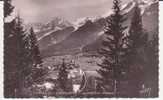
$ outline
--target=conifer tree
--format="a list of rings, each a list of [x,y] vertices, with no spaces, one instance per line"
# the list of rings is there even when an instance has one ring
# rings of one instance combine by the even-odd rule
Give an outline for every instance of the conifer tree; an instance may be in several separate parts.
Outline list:
[[[4,0],[4,17],[5,17],[9,16],[12,12],[14,8],[11,4],[11,0]]]
[[[98,77],[99,84],[106,90],[103,90],[107,92],[109,91],[108,84],[112,82],[114,85],[114,90],[115,96],[117,96],[118,90],[118,85],[121,78],[123,68],[122,59],[121,59],[124,53],[123,50],[123,44],[124,30],[127,28],[122,25],[125,20],[124,16],[121,12],[121,1],[119,0],[113,0],[113,8],[114,14],[111,15],[107,20],[107,22],[105,34],[104,38],[102,42],[102,46],[99,52],[103,57],[104,58],[102,63],[100,65],[99,63],[100,69],[96,71],[102,76],[99,79]]]
[[[30,37],[31,51],[31,55],[33,60],[34,66],[38,66],[36,65],[40,66],[42,64],[42,60],[39,49],[37,39],[35,34],[33,30],[33,28],[31,28],[30,31],[30,36],[28,37]]]
[[[4,52],[4,79],[5,91],[4,93],[5,97],[19,97],[21,96],[21,92],[22,88],[24,85],[24,76],[23,72],[26,67],[27,67],[25,50],[24,40],[25,34],[22,24],[22,22],[19,16],[18,16],[10,23],[5,23],[5,33],[4,38],[5,36],[4,45],[5,45],[4,48],[5,49]]]
[[[26,66],[22,71],[22,72],[24,75],[24,87],[30,86],[29,85],[28,83],[32,81],[33,80],[29,78],[32,78],[30,76],[33,70],[32,71],[33,66],[32,68],[33,62],[31,58],[31,52],[30,41],[29,34],[30,33],[26,32],[24,38],[23,37],[24,42],[22,42],[22,46],[24,47],[22,51],[23,51],[22,56],[24,61],[21,62],[25,62],[24,65],[25,66]]]
[[[32,68],[31,74],[32,72],[32,76],[31,76],[33,81],[47,73],[47,70],[43,67],[42,63],[43,65],[43,63],[40,52],[37,39],[35,34],[33,30],[33,28],[31,28],[30,31],[29,40],[30,38],[30,57],[32,62],[32,66],[31,70]]]
[[[17,71],[16,75],[17,83],[17,95],[15,96],[20,97],[21,97],[22,90],[24,87],[25,79],[26,75],[25,77],[25,71],[26,73],[28,66],[29,68],[29,63],[27,63],[28,61],[28,49],[26,47],[27,43],[26,45],[27,42],[25,41],[26,35],[23,25],[22,20],[19,15],[16,18],[15,33],[14,38],[15,36],[15,43],[14,41],[15,47],[16,59],[17,67],[15,71],[16,73]]]
[[[126,59],[128,63],[130,73],[129,76],[130,76],[129,79],[128,78],[131,88],[130,86],[129,96],[136,97],[140,96],[139,95],[139,92],[141,88],[142,82],[142,78],[144,74],[142,67],[146,65],[145,64],[143,57],[144,53],[144,48],[146,44],[148,39],[148,35],[145,32],[143,28],[142,22],[141,11],[141,10],[137,4],[134,9],[134,13],[132,18],[131,23],[129,30],[129,33],[127,37],[128,42],[127,45],[128,52],[126,57],[127,57]],[[130,92],[131,91],[133,92]]]
[[[61,90],[62,88],[64,92],[65,92],[69,91],[67,90],[67,86],[66,82],[68,81],[68,71],[67,67],[65,63],[65,62],[64,58],[62,64],[59,68],[58,76],[58,80]]]
[[[4,96],[7,97],[13,97],[14,95],[14,91],[15,87],[14,86],[15,82],[13,81],[13,77],[11,80],[11,76],[12,77],[14,76],[13,69],[14,71],[16,67],[15,63],[13,66],[13,64],[15,60],[14,58],[13,60],[14,55],[12,49],[13,48],[12,44],[13,40],[12,35],[13,37],[12,29],[13,31],[13,26],[15,25],[15,21],[10,22],[12,23],[4,23]]]
[[[15,25],[15,21],[14,20],[10,23],[4,23],[4,96],[7,97],[14,97],[15,88],[15,84],[16,84],[14,80],[15,73],[13,73],[15,69],[16,71],[16,64],[13,63],[15,63],[15,59],[14,59],[16,55],[14,54],[13,47],[14,49],[12,42],[13,44],[13,35],[12,31],[14,30],[13,26]],[[11,78],[12,77],[14,78]]]
[[[17,49],[18,53],[17,57],[19,62],[19,64],[17,68],[18,72],[19,70],[19,76],[21,77],[17,78],[20,80],[20,83],[19,86],[21,92],[21,89],[26,87],[27,84],[25,83],[28,81],[32,81],[27,78],[32,72],[33,70],[32,63],[33,65],[33,59],[31,58],[31,54],[32,50],[31,52],[30,38],[30,34],[25,30],[24,29],[23,25],[22,27],[23,22],[22,24],[22,20],[18,15],[16,19],[17,19],[16,29],[15,33],[18,35],[16,35],[17,39],[17,43],[14,44],[17,44]]]
[[[147,41],[147,34],[145,34],[145,30],[144,32],[142,21],[141,10],[137,4],[134,9],[134,13],[132,18],[131,23],[129,30],[129,37],[128,37],[130,41],[130,43],[133,48],[137,48],[141,47],[145,45]]]
[[[4,96],[7,98],[11,97],[15,97],[15,93],[17,88],[17,82],[18,82],[16,78],[17,76],[16,77],[17,72],[16,72],[18,64],[17,61],[16,57],[18,53],[16,52],[15,48],[15,44],[16,40],[15,33],[16,20],[15,19],[10,22],[4,22]],[[11,0],[5,0],[4,3],[4,15],[5,19],[9,16],[10,16],[12,12],[14,7],[11,4]]]
[[[22,24],[22,20],[19,15],[10,22],[5,22],[4,25],[4,96],[8,98],[9,96],[10,98],[17,97],[21,97],[22,93],[23,93],[22,90],[23,89],[25,84],[26,78],[30,74],[34,72],[32,67],[33,65],[35,66],[42,63],[39,50],[38,51],[38,46],[33,46],[33,45],[37,44],[36,42],[32,43],[32,48],[31,46],[31,40],[33,40],[35,41],[36,39],[33,33],[32,35],[32,39],[31,39],[30,35],[27,35]],[[4,15],[6,19],[12,12],[14,7],[11,4],[11,0],[5,0],[4,3]],[[39,76],[41,72],[46,72],[44,71],[37,70],[37,73],[40,73],[36,75],[34,76]]]
[[[158,39],[159,41],[158,36],[158,34],[154,34],[152,40],[149,41],[145,49],[146,57],[147,65],[145,69],[144,68],[145,75],[144,79],[145,83],[149,89],[150,88],[151,88],[150,95],[151,93],[151,97],[158,97],[158,93],[159,93],[158,89],[158,85],[159,79],[158,80],[159,74],[158,72],[159,70],[158,66],[159,62],[159,56],[158,51],[159,53],[158,45],[159,47]]]

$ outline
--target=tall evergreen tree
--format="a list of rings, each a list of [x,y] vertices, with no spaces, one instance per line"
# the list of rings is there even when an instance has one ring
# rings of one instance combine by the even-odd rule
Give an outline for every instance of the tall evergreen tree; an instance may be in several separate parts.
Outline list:
[[[61,90],[62,88],[64,92],[65,92],[69,91],[67,90],[67,86],[66,82],[68,81],[68,70],[64,60],[64,58],[62,64],[59,68],[58,76],[58,80]]]
[[[22,62],[25,62],[24,65],[25,66],[23,70],[22,68],[23,77],[25,77],[23,79],[24,83],[24,87],[26,87],[30,85],[27,83],[32,82],[31,75],[33,70],[31,69],[33,69],[32,64],[33,66],[33,62],[31,58],[31,52],[30,41],[29,34],[30,33],[26,32],[24,38],[23,37],[24,42],[22,42],[23,49],[22,52],[23,50],[22,57],[23,57]]]
[[[122,25],[125,20],[124,16],[121,12],[121,1],[119,0],[113,0],[113,8],[114,14],[111,15],[107,20],[107,24],[105,33],[105,37],[102,42],[102,47],[99,52],[104,58],[102,63],[98,65],[101,67],[99,70],[96,71],[101,75],[101,78],[98,78],[98,79],[100,86],[104,88],[106,90],[104,91],[109,91],[109,88],[108,83],[112,82],[114,85],[114,90],[115,96],[117,96],[118,90],[118,85],[121,78],[123,67],[124,67],[122,63],[122,59],[121,59],[124,54],[123,49],[123,38],[125,33],[124,32],[127,27],[125,27]]]
[[[21,97],[22,93],[23,93],[22,90],[24,88],[26,79],[31,73],[35,73],[34,77],[35,76],[43,75],[42,74],[44,71],[45,73],[45,70],[40,68],[42,62],[40,54],[37,43],[36,37],[32,28],[30,32],[32,34],[27,35],[27,34],[24,29],[22,24],[23,24],[21,19],[20,16],[18,16],[10,22],[5,22],[4,25],[4,96],[8,98],[9,96],[10,98],[17,97]],[[7,18],[12,12],[14,7],[11,4],[11,0],[5,0],[4,3],[4,17]],[[40,67],[39,68],[36,70],[36,67]],[[30,80],[28,79],[27,79],[28,81]]]
[[[15,20],[14,20],[10,23],[4,23],[4,96],[7,97],[14,97],[15,95],[15,86],[16,82],[15,84],[16,81],[14,81],[15,77],[14,69],[15,70],[16,70],[15,57],[16,56],[13,50],[14,50],[14,48],[13,43],[12,45],[14,39],[13,34],[14,27],[15,23]]]
[[[16,18],[15,33],[14,38],[15,36],[15,43],[14,41],[15,47],[15,53],[16,53],[15,57],[17,65],[17,68],[15,69],[17,82],[17,97],[20,97],[21,96],[20,92],[21,93],[23,86],[24,88],[24,83],[25,77],[24,72],[27,68],[28,66],[27,59],[27,55],[28,55],[26,51],[27,51],[27,48],[24,46],[26,45],[25,38],[26,34],[23,26],[22,25],[22,20],[19,15]]]
[[[159,63],[159,56],[158,51],[159,53],[158,45],[159,47],[158,39],[159,41],[158,36],[158,34],[154,34],[152,40],[150,40],[145,49],[146,57],[147,67],[146,65],[145,71],[145,75],[144,79],[145,83],[149,89],[150,88],[151,88],[150,95],[151,93],[151,97],[158,97],[158,84],[159,78],[158,80],[159,74],[158,70],[159,71],[158,65]]]
[[[144,74],[143,70],[143,66],[147,65],[145,64],[143,56],[144,56],[144,48],[147,42],[148,38],[148,36],[143,29],[141,13],[141,9],[139,8],[138,4],[137,4],[134,9],[134,13],[131,21],[131,25],[129,29],[129,33],[127,37],[128,42],[127,45],[128,52],[126,58],[128,65],[129,66],[130,66],[129,70],[130,72],[130,76],[128,80],[129,80],[130,85],[130,89],[131,89],[128,94],[133,97],[137,97],[139,96],[139,92],[141,88],[142,82],[142,78]],[[133,92],[130,92],[131,91]]]
[[[16,75],[17,62],[15,58],[16,58],[17,53],[14,46],[16,45],[14,43],[16,42],[15,35],[15,29],[16,21],[15,19],[10,22],[4,22],[4,96],[8,98],[10,97],[14,97],[15,96],[16,86],[17,82]],[[4,3],[4,15],[5,19],[9,16],[10,16],[12,12],[14,7],[11,4],[11,0],[5,0]]]
[[[141,10],[138,5],[139,4],[137,4],[134,9],[134,13],[132,19],[131,20],[131,24],[129,30],[129,37],[128,37],[130,41],[130,45],[134,48],[138,48],[144,46],[146,44],[147,40],[147,34],[145,34],[145,30],[144,32],[142,21]]]
[[[11,0],[4,0],[4,17],[5,17],[9,16],[12,12],[14,8],[11,4]]]
[[[32,72],[32,76],[31,77],[33,81],[47,73],[47,70],[44,68],[42,64],[43,64],[43,63],[40,52],[38,42],[35,34],[33,30],[33,28],[31,28],[30,31],[29,40],[30,38],[30,57],[32,62],[32,66],[31,70],[32,68],[31,74]]]
[[[42,60],[39,49],[37,39],[35,34],[33,30],[33,28],[31,28],[30,31],[30,37],[29,35],[30,39],[31,49],[31,54],[34,65],[35,66],[41,66],[42,64]]]
[[[5,97],[20,97],[21,90],[23,86],[24,78],[24,76],[23,71],[27,64],[26,65],[25,54],[25,48],[24,41],[25,33],[22,24],[22,22],[19,16],[17,16],[14,20],[9,23],[5,23],[5,33],[4,38],[5,36],[4,45],[5,45],[4,48],[4,82],[5,88],[4,86],[5,91],[4,93]]]

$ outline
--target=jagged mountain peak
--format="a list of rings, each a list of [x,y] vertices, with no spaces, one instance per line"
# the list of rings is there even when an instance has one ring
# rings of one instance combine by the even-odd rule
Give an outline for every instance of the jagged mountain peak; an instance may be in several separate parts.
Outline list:
[[[141,6],[141,8],[144,7],[145,8],[153,4],[158,2],[158,0],[130,0],[138,4],[140,8]]]
[[[150,5],[155,3],[159,1],[157,0],[130,0],[129,2],[123,5],[122,5],[121,9],[123,14],[129,13],[135,6],[137,4],[138,4],[142,11],[141,13],[143,14],[146,8],[150,6]],[[75,29],[77,29],[82,26],[84,25],[87,20],[92,20],[90,21],[94,22],[101,18],[106,18],[112,14],[113,14],[113,12],[111,8],[109,11],[100,16],[96,17],[85,17],[77,19],[74,23],[73,21],[73,27],[74,25]]]
[[[54,25],[55,28],[55,26],[64,27],[68,27],[73,25],[68,21],[63,18],[59,17],[55,17],[49,21],[46,25]]]
[[[105,17],[101,16],[102,17],[87,17],[78,19],[75,24],[76,26],[77,27],[73,26],[77,29],[68,31],[70,33],[65,37],[61,41],[57,43],[54,41],[56,43],[52,43],[51,42],[50,38],[46,40],[49,41],[50,39],[50,44],[51,43],[48,47],[41,51],[43,54],[43,56],[57,55],[62,54],[68,54],[66,53],[72,54],[76,53],[83,52],[83,50],[90,51],[90,52],[95,51],[99,48],[101,40],[101,37],[102,39],[104,33],[103,30],[106,21],[108,17],[112,14],[110,10]],[[158,22],[156,21],[158,17],[157,4],[157,0],[153,0],[149,2],[142,0],[141,0],[142,2],[137,3],[140,7],[142,12],[142,17],[144,29],[146,30],[151,34],[157,33],[157,27]],[[133,17],[134,10],[136,3],[137,0],[132,0],[130,1],[124,5],[123,4],[121,9],[122,11],[128,19],[122,24],[125,26],[130,26],[132,15]],[[55,38],[51,40],[53,41],[55,39],[56,41],[56,35],[52,36],[49,35],[49,38],[53,37]],[[43,44],[43,47],[46,47],[44,46],[48,44]]]
[[[76,30],[80,27],[86,24],[86,23],[92,21],[90,22],[94,22],[101,18],[100,16],[97,16],[93,17],[85,17],[79,18],[75,21],[73,22],[73,26],[74,26]]]

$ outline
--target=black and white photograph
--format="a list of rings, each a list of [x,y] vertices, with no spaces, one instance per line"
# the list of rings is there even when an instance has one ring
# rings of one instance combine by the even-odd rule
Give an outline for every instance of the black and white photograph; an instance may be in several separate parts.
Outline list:
[[[4,98],[158,98],[159,96],[159,0],[4,0],[3,6],[4,14],[4,38],[3,42],[4,46],[3,51],[4,56],[3,69],[3,92]]]

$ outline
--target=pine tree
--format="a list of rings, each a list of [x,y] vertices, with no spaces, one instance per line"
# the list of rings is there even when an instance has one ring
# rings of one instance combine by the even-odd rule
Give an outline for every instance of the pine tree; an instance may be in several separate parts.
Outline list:
[[[13,98],[14,97],[21,97],[22,93],[23,93],[22,90],[23,89],[25,85],[25,81],[28,80],[29,82],[29,79],[27,78],[30,74],[34,72],[35,74],[37,71],[37,75],[36,73],[35,76],[39,76],[43,72],[46,70],[40,69],[36,71],[33,71],[34,68],[31,66],[35,66],[35,68],[38,64],[40,67],[42,62],[41,58],[37,43],[36,38],[33,32],[33,28],[32,30],[31,28],[32,38],[26,33],[22,24],[22,20],[19,15],[17,17],[10,22],[5,22],[4,25],[4,96],[7,97]],[[13,10],[14,7],[11,4],[11,0],[5,0],[4,3],[4,14],[5,18],[11,14]]]
[[[5,17],[9,16],[12,12],[14,8],[11,4],[11,0],[4,0],[4,17]]]
[[[32,68],[30,69],[32,69],[31,73],[33,73],[32,76],[31,75],[33,81],[38,79],[40,77],[47,73],[47,70],[43,67],[42,63],[43,65],[43,63],[40,52],[37,39],[35,34],[33,30],[33,28],[31,28],[30,31],[29,40],[30,38],[30,56],[32,63]]]
[[[16,77],[16,71],[15,73],[17,66],[16,59],[15,59],[17,52],[16,54],[14,44],[15,38],[14,34],[16,22],[15,19],[10,22],[4,22],[4,96],[8,98],[10,97],[14,97],[15,95],[16,86],[17,82]],[[5,0],[4,3],[4,14],[5,20],[12,12],[14,7],[11,4],[11,0]]]
[[[129,88],[131,89],[128,94],[133,97],[137,97],[139,96],[139,92],[141,88],[142,82],[142,78],[144,74],[142,73],[144,73],[142,69],[145,64],[143,57],[144,55],[144,47],[146,44],[148,39],[148,35],[145,32],[143,28],[142,21],[141,13],[141,9],[140,9],[137,4],[134,9],[134,13],[131,21],[131,25],[129,29],[129,33],[127,37],[128,42],[127,45],[128,52],[126,57],[127,63],[129,67],[129,73],[130,71],[129,77],[130,75],[129,80],[128,78],[131,87]],[[133,92],[130,92],[131,91]]]
[[[64,92],[65,92],[69,91],[67,90],[67,86],[66,82],[68,81],[68,70],[65,63],[64,58],[62,64],[59,68],[58,76],[58,80],[61,90],[62,88]]]
[[[15,51],[16,55],[15,60],[16,58],[17,67],[15,71],[16,73],[17,85],[16,89],[17,87],[17,97],[20,97],[21,95],[22,88],[24,88],[25,77],[24,72],[28,66],[27,59],[27,54],[26,50],[27,52],[25,45],[25,39],[24,41],[25,35],[26,37],[25,31],[22,25],[22,20],[19,15],[16,18],[15,33],[14,38],[15,36],[15,43],[14,41],[15,47]]]
[[[21,89],[25,88],[30,85],[27,84],[27,82],[33,82],[33,78],[32,80],[28,79],[28,78],[31,73],[35,73],[35,70],[32,69],[34,69],[33,67],[34,63],[34,59],[31,58],[34,56],[31,56],[32,52],[31,48],[31,44],[29,43],[31,43],[30,39],[31,41],[30,34],[25,30],[24,29],[23,25],[22,27],[23,22],[22,24],[22,20],[19,16],[15,19],[17,19],[16,29],[15,33],[18,35],[16,35],[17,39],[17,43],[14,44],[17,44],[17,50],[15,51],[18,51],[17,60],[19,63],[19,67],[18,65],[17,69],[19,73],[17,74],[21,77],[17,78],[20,80],[19,88],[21,92]]]
[[[24,29],[22,25],[22,22],[19,16],[18,16],[10,23],[5,23],[5,28],[4,32],[5,32],[4,38],[5,36],[4,45],[5,45],[4,48],[5,49],[4,52],[4,79],[5,91],[4,93],[5,97],[20,97],[22,88],[24,85],[24,74],[23,72],[27,65],[25,57],[26,56],[25,49],[26,49],[24,43],[25,43],[24,40],[25,34]]]
[[[123,26],[122,25],[125,20],[126,20],[122,14],[120,10],[121,10],[121,1],[119,0],[114,0],[113,2],[113,6],[114,14],[111,15],[107,20],[107,24],[105,33],[105,37],[102,42],[102,47],[99,52],[103,57],[104,58],[102,63],[98,65],[101,67],[99,70],[96,71],[101,75],[101,78],[98,78],[99,84],[106,90],[104,91],[109,91],[108,84],[108,83],[112,82],[114,85],[114,90],[115,96],[117,96],[118,90],[118,84],[121,78],[123,66],[122,61],[122,59],[121,59],[124,53],[123,50],[123,44],[124,30],[127,28]]]
[[[138,48],[144,46],[147,41],[147,34],[145,34],[145,30],[144,32],[142,21],[141,10],[137,4],[134,9],[135,9],[134,12],[132,19],[130,28],[129,29],[129,37],[128,37],[130,41],[130,45],[134,48]]]
[[[15,85],[16,84],[14,80],[14,78],[10,79],[12,78],[10,77],[14,77],[15,73],[13,73],[13,70],[17,69],[16,68],[15,59],[12,58],[15,58],[16,55],[12,52],[14,52],[13,49],[14,48],[12,44],[13,40],[13,34],[12,32],[14,24],[15,26],[15,21],[10,22],[12,23],[5,23],[4,26],[4,96],[7,97],[14,97]]]
[[[158,67],[159,61],[158,57],[159,59],[158,51],[159,53],[158,45],[159,47],[158,38],[158,34],[154,34],[152,40],[149,41],[145,49],[146,57],[147,65],[145,69],[144,68],[145,75],[144,79],[145,83],[149,89],[150,87],[151,89],[151,97],[158,97],[158,84],[159,78],[158,80],[159,72],[158,74],[159,69]]]
[[[33,61],[34,65],[35,66],[40,66],[42,64],[42,60],[39,49],[37,39],[35,34],[33,30],[33,28],[31,28],[30,31],[30,39],[31,43],[30,41],[31,47],[31,55],[34,62]]]
[[[31,54],[30,41],[29,34],[30,33],[26,32],[24,38],[23,37],[24,42],[22,42],[23,49],[22,52],[23,50],[22,57],[23,57],[22,62],[26,62],[24,64],[24,66],[26,66],[22,71],[22,72],[24,75],[24,87],[28,87],[30,85],[27,83],[32,82],[32,79],[29,79],[32,77],[30,76],[33,70],[32,71],[33,66],[32,68],[33,62],[31,58]]]

